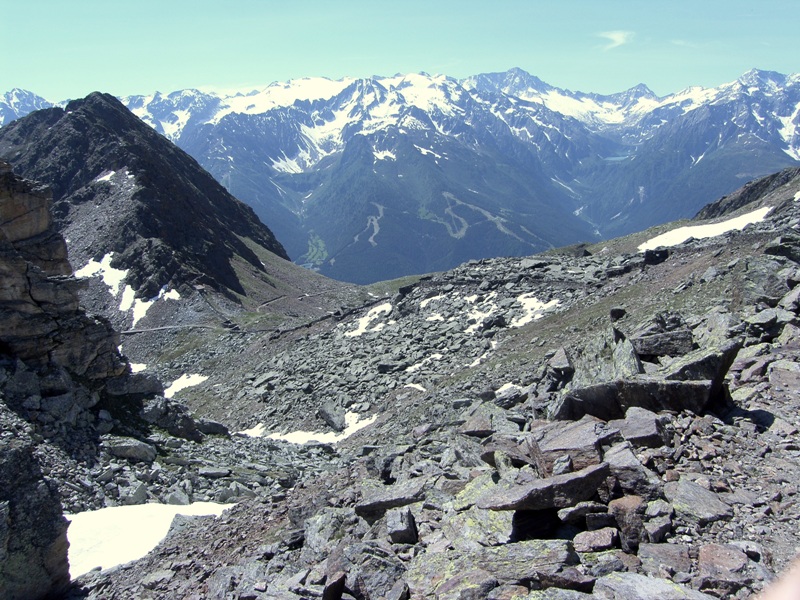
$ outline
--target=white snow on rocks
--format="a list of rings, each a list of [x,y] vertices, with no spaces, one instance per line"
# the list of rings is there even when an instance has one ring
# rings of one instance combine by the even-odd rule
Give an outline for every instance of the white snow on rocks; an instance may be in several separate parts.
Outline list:
[[[417,371],[432,361],[436,360],[437,361],[442,359],[443,355],[439,353],[435,353],[430,356],[417,363],[406,368],[404,372],[411,373]]]
[[[479,304],[468,313],[468,320],[474,322],[464,331],[467,333],[473,333],[477,331],[485,318],[490,316],[499,309],[493,300],[497,297],[497,292],[492,292]],[[476,294],[465,298],[470,304],[475,304],[479,298]]]
[[[415,383],[409,383],[404,385],[404,388],[414,389],[424,393],[426,390],[422,385]]]
[[[110,293],[115,297],[119,292],[119,288],[121,283],[127,275],[128,271],[110,267],[114,252],[106,254],[99,262],[93,259],[85,266],[81,269],[75,271],[75,276],[79,278],[86,278],[94,276],[100,276],[105,284],[109,287]]]
[[[762,221],[772,209],[772,207],[763,207],[758,209],[721,222],[702,225],[680,227],[655,237],[638,246],[638,250],[641,252],[659,247],[665,247],[674,246],[684,242],[690,238],[701,239],[717,236],[735,230],[742,230],[745,226]]]
[[[273,433],[266,436],[268,439],[281,440],[297,444],[304,444],[314,441],[320,443],[336,443],[345,439],[361,429],[375,422],[377,418],[377,414],[362,421],[358,413],[348,411],[345,415],[346,428],[341,433],[331,432],[312,432],[299,430],[282,434],[278,433]],[[248,430],[237,432],[250,437],[264,437],[265,429],[264,425],[258,425]]]
[[[68,531],[70,574],[73,579],[97,567],[105,569],[132,561],[144,556],[164,538],[175,515],[218,515],[231,506],[207,502],[200,502],[185,506],[152,504],[112,507],[65,516],[71,521]]]
[[[130,364],[131,368],[131,372],[134,373],[142,372],[142,371],[146,370],[147,366],[146,364],[140,363],[132,363]]]
[[[123,291],[119,309],[122,311],[133,310],[133,317],[132,326],[134,327],[146,314],[156,301],[169,299],[174,300],[180,300],[180,295],[177,290],[166,290],[166,288],[161,289],[158,296],[149,300],[141,300],[134,297],[135,292],[130,286],[126,285]]]
[[[266,428],[264,424],[260,423],[249,429],[243,430],[236,433],[248,437],[263,437],[266,432]]]
[[[98,275],[108,287],[111,294],[115,298],[119,296],[119,310],[124,312],[132,310],[132,326],[136,325],[139,320],[143,318],[151,306],[158,300],[180,300],[180,293],[176,290],[169,290],[165,287],[161,289],[158,296],[149,300],[135,299],[135,292],[129,285],[125,285],[120,296],[120,286],[128,274],[128,270],[118,269],[111,267],[111,263],[114,253],[112,252],[105,255],[99,262],[92,259],[88,264],[74,273],[77,278],[86,278]]]
[[[363,317],[358,320],[358,325],[356,329],[351,331],[345,332],[345,337],[357,337],[369,331],[380,331],[384,324],[379,324],[371,329],[369,329],[372,322],[377,320],[383,315],[391,313],[392,308],[391,303],[385,303],[372,308],[365,317]]]
[[[208,377],[200,374],[184,374],[172,383],[164,392],[164,397],[168,398],[172,398],[178,391],[201,384],[208,379]]]
[[[532,321],[542,318],[545,311],[549,309],[558,307],[561,302],[555,298],[546,303],[540,301],[531,293],[524,293],[515,299],[522,305],[524,311],[523,315],[512,320],[510,327],[517,328],[522,326]]]

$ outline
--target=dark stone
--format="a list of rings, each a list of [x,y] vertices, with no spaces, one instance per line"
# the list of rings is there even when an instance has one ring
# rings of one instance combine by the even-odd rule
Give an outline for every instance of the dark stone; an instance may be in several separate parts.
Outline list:
[[[549,508],[564,508],[592,498],[610,473],[608,465],[602,462],[576,472],[538,480],[526,485],[514,485],[505,487],[501,484],[477,500],[476,505],[480,508],[492,510],[539,510]]]
[[[688,521],[704,525],[713,521],[729,519],[733,516],[733,509],[721,500],[717,494],[683,478],[676,482],[667,483],[664,487],[664,494],[672,504],[676,513]]]
[[[404,544],[414,544],[418,542],[416,523],[413,515],[408,506],[400,508],[392,509],[386,512],[386,523],[388,536],[393,543]]]
[[[565,392],[551,410],[551,417],[560,420],[576,420],[588,414],[604,420],[622,419],[628,408],[636,406],[656,412],[667,410],[675,411],[688,410],[700,414],[710,401],[714,385],[713,381],[672,381],[654,377],[641,376],[636,378],[618,380],[594,385]]]
[[[387,486],[380,486],[369,492],[355,507],[355,513],[369,520],[377,520],[389,509],[407,505],[424,498],[425,487],[427,480],[421,477],[406,480]]]
[[[647,265],[656,265],[666,261],[670,254],[670,250],[666,248],[657,248],[655,249],[651,249],[645,250],[644,255],[644,263]]]

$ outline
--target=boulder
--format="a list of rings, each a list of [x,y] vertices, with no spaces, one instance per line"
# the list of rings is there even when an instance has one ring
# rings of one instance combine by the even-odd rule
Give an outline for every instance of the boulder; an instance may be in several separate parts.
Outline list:
[[[749,560],[744,551],[737,547],[729,544],[707,544],[700,547],[697,560],[699,575],[696,582],[702,590],[706,590],[720,596],[728,596],[734,594],[740,589],[752,581],[746,572]]]
[[[639,407],[629,407],[626,412],[624,419],[609,421],[608,426],[619,430],[622,437],[636,447],[647,447],[656,448],[662,446],[668,441],[668,436],[665,430],[665,418],[645,408]]]
[[[133,438],[128,437],[108,436],[101,442],[101,447],[114,456],[140,462],[150,463],[154,461],[157,455],[156,448],[149,444]]]
[[[579,470],[591,465],[598,464],[602,459],[602,445],[607,444],[618,435],[618,430],[607,426],[602,420],[585,414],[579,421],[569,423],[555,422],[533,429],[531,433],[537,444],[545,463],[548,472],[552,472],[554,461],[565,455],[569,456],[573,469]]]
[[[478,499],[476,507],[492,510],[538,510],[550,508],[565,508],[590,499],[596,495],[598,489],[604,482],[610,471],[607,463],[600,463],[575,472],[537,480],[525,485],[507,485],[501,484]]]
[[[620,541],[623,551],[630,553],[635,553],[639,546],[640,542],[646,540],[643,518],[647,505],[642,497],[631,495],[613,500],[609,504],[609,513],[613,515],[620,531]]]
[[[681,477],[680,481],[667,483],[664,487],[664,494],[672,504],[677,515],[688,521],[702,525],[719,520],[729,519],[734,515],[731,507],[720,499],[716,493],[706,489],[697,484]]]
[[[406,578],[412,597],[435,597],[440,588],[461,574],[477,569],[481,569],[491,573],[500,585],[512,585],[534,580],[548,586],[558,579],[562,571],[570,565],[577,564],[578,558],[568,540],[531,540],[471,551],[447,550],[443,552],[423,552],[412,559],[409,565]]]
[[[577,534],[573,540],[573,544],[576,552],[596,552],[608,550],[617,546],[619,538],[617,529],[612,527],[607,527],[592,531],[587,531]]]
[[[712,380],[696,381],[681,381],[665,380],[659,377],[640,376],[635,378],[623,379],[595,384],[565,392],[558,399],[549,409],[550,418],[558,420],[577,420],[587,414],[607,421],[622,418],[630,407],[640,407],[656,412],[667,410],[679,412],[685,409],[700,414],[711,400],[714,384]]]
[[[680,544],[641,543],[637,554],[642,563],[642,569],[645,574],[653,576],[680,573],[688,574],[692,569],[692,563],[689,553],[689,546]]]
[[[609,465],[610,473],[616,480],[621,490],[626,494],[638,495],[650,499],[655,499],[661,495],[662,485],[660,478],[654,473],[641,464],[634,454],[629,442],[623,442],[613,446],[604,453],[603,460]]]
[[[690,589],[668,580],[653,578],[633,573],[612,573],[597,580],[593,591],[594,597],[605,600],[710,600],[714,597]]]
[[[377,520],[389,509],[409,505],[424,498],[427,479],[422,477],[405,480],[388,486],[380,486],[366,492],[361,501],[356,504],[355,512],[369,521]]]
[[[418,541],[418,537],[415,519],[409,507],[405,506],[403,507],[389,510],[386,514],[386,524],[388,537],[393,543],[404,544],[414,544]]]

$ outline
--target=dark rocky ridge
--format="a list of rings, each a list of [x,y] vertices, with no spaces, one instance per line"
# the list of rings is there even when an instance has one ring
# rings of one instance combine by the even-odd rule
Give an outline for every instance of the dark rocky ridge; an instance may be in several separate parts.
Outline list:
[[[232,297],[246,293],[231,263],[235,255],[263,274],[265,267],[253,247],[260,247],[287,259],[282,246],[249,208],[234,199],[190,157],[141,122],[111,95],[94,93],[84,99],[70,102],[65,109],[55,108],[38,111],[1,129],[0,152],[22,176],[44,182],[52,188],[55,202],[54,212],[59,229],[71,240],[70,257],[78,266],[114,251],[114,267],[130,270],[128,281],[140,297],[153,298],[164,285],[205,284]],[[106,181],[101,176],[113,173]]]

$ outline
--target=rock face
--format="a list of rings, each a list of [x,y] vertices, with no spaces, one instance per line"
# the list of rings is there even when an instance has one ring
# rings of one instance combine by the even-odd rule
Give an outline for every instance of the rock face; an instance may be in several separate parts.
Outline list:
[[[0,272],[4,285],[0,293],[0,342],[14,355],[34,366],[43,366],[51,362],[67,367],[76,374],[91,379],[105,378],[120,374],[124,368],[116,350],[118,342],[109,327],[101,321],[90,319],[79,311],[75,282],[65,278],[71,273],[65,242],[53,229],[49,211],[51,202],[47,191],[15,176],[7,164],[0,163]]]
[[[33,600],[57,595],[65,590],[70,580],[67,558],[67,520],[62,516],[60,502],[56,491],[44,481],[32,438],[30,427],[0,403],[0,424],[2,428],[0,435],[0,597],[12,600]]]

